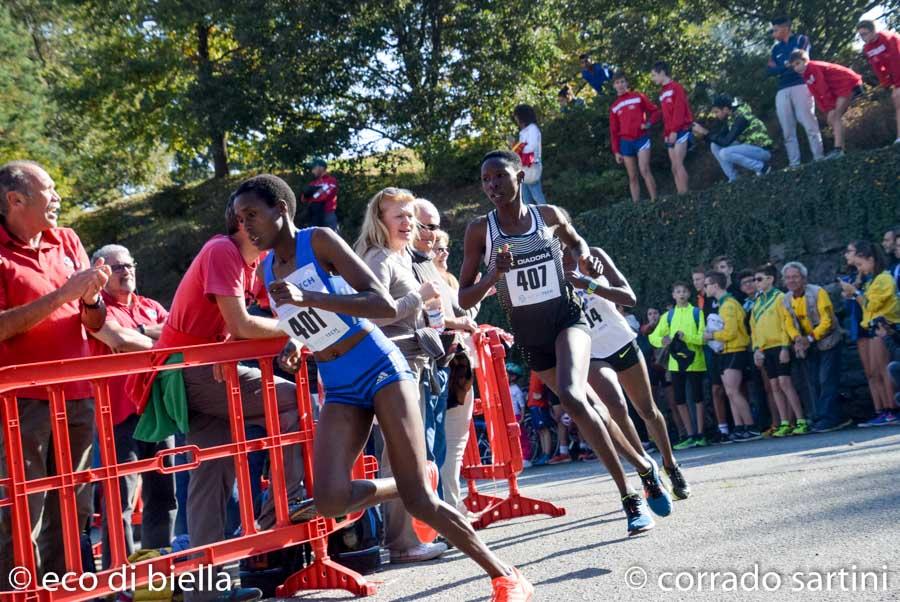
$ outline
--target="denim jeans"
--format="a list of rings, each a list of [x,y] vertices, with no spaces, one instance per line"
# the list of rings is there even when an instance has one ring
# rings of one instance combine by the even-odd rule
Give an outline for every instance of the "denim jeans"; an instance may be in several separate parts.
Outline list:
[[[839,392],[842,346],[840,344],[829,350],[823,351],[810,347],[804,360],[800,360],[805,370],[810,393],[810,397],[813,402],[816,422],[818,426],[829,427],[839,424],[845,418],[839,403]]]
[[[428,459],[434,461],[439,467],[443,464],[446,454],[446,445],[445,420],[447,407],[449,368],[440,368],[435,370],[435,379],[441,389],[433,391],[428,379],[425,379],[426,398],[425,413],[425,433]]]
[[[546,204],[546,200],[542,190],[541,181],[540,179],[531,184],[522,183],[522,201],[526,204],[534,204],[541,205]]]
[[[711,151],[719,163],[729,182],[733,181],[738,177],[736,166],[742,167],[756,173],[760,173],[771,158],[771,153],[765,149],[757,146],[746,144],[736,144],[726,147],[722,147],[714,143],[711,146]]]

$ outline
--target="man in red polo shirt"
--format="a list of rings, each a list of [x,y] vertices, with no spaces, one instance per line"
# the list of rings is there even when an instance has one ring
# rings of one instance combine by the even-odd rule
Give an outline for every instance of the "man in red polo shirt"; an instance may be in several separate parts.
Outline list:
[[[178,286],[157,347],[166,347],[222,341],[228,337],[242,339],[284,337],[275,319],[250,315],[247,310],[247,301],[266,294],[255,273],[260,261],[260,250],[254,246],[233,212],[233,199],[245,192],[285,199],[293,211],[296,207],[296,199],[290,188],[280,179],[264,175],[244,181],[233,195],[226,209],[226,225],[228,236],[216,235],[202,247]],[[192,546],[206,545],[222,540],[225,527],[225,509],[235,481],[235,466],[231,457],[204,462],[191,472],[187,501],[187,518],[189,538]],[[182,372],[190,415],[190,429],[186,442],[204,448],[232,443],[226,387],[211,366],[184,368]],[[260,369],[239,364],[237,368],[245,423],[265,427]],[[282,433],[297,431],[299,427],[295,383],[276,377],[275,386]],[[285,447],[283,454],[288,497],[297,499],[302,491],[303,466],[300,446]],[[262,507],[258,521],[262,528],[270,528],[274,521],[274,503],[271,495]],[[191,601],[214,598],[217,592],[192,592]]]
[[[878,77],[880,85],[885,88],[891,90],[891,96],[895,112],[897,136],[893,144],[900,144],[900,36],[896,32],[884,30],[877,33],[875,23],[870,20],[863,20],[857,24],[857,31],[864,44],[863,51],[872,69]]]
[[[95,355],[105,355],[109,353],[149,350],[159,337],[168,313],[162,305],[151,299],[136,294],[136,264],[127,248],[117,245],[106,245],[93,253],[92,262],[97,263],[101,258],[112,272],[101,294],[107,308],[107,321],[100,330],[92,333],[91,348]],[[175,515],[177,507],[174,475],[150,471],[141,474],[143,510],[141,528],[141,547],[145,549],[160,548],[170,545],[173,537]],[[133,438],[138,419],[135,403],[125,386],[126,376],[108,380],[112,418],[115,436],[116,462],[123,463],[153,458],[159,452],[174,447],[174,435],[159,442],[145,442]],[[135,506],[135,495],[138,485],[138,474],[120,477],[120,491],[126,554],[131,555],[135,550],[131,521]],[[103,545],[103,566],[108,568],[110,560],[107,515],[104,502]],[[167,466],[172,466],[172,457],[168,455],[164,460]]]
[[[70,229],[56,227],[61,200],[51,176],[37,164],[27,161],[16,161],[0,166],[0,366],[69,359],[90,356],[86,329],[99,329],[104,322],[106,311],[100,293],[110,274],[109,267],[101,264],[92,268],[78,236]],[[47,387],[28,387],[16,390],[22,441],[0,441],[0,476],[5,476],[7,467],[5,453],[7,446],[20,445],[25,461],[26,478],[32,480],[56,474]],[[29,496],[29,507],[38,571],[60,574],[66,571],[62,546],[60,508],[57,493],[51,492]],[[94,407],[90,383],[82,381],[64,385],[66,418],[73,470],[80,471],[90,467],[94,427]],[[9,589],[8,576],[12,566],[11,509],[7,507],[0,510],[0,590]],[[76,488],[76,500],[80,527],[85,525],[92,508],[91,489],[83,485]]]
[[[841,157],[844,152],[844,131],[842,118],[852,100],[863,93],[861,76],[853,70],[838,64],[811,60],[807,51],[802,49],[797,49],[790,54],[790,67],[801,76],[809,89],[820,111],[826,114],[826,120],[832,128],[834,136],[834,149],[824,158],[831,159]]]

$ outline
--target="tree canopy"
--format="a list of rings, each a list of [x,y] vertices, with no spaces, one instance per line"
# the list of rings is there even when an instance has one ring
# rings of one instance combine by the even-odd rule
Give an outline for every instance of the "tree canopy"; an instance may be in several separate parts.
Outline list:
[[[374,136],[415,151],[429,169],[438,169],[451,151],[474,144],[499,144],[512,129],[511,107],[526,101],[545,113],[554,110],[556,90],[566,82],[581,87],[577,57],[584,50],[631,73],[637,86],[648,85],[647,73],[654,60],[667,60],[678,78],[701,105],[711,89],[724,88],[763,103],[772,94],[764,73],[770,17],[791,14],[797,29],[811,36],[818,59],[845,56],[852,51],[855,23],[865,12],[879,8],[890,23],[898,17],[900,1],[854,0],[640,0],[624,3],[607,0],[488,0],[480,3],[457,0],[195,0],[8,0],[0,8],[0,158],[30,156],[65,174],[82,201],[96,203],[121,193],[251,169],[294,168],[316,155],[335,156],[364,152],[359,141]],[[590,99],[595,93],[586,86],[579,93]]]

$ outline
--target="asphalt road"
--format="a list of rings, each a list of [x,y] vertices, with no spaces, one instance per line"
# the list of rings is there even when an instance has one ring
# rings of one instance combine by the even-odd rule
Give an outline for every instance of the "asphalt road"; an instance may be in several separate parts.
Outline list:
[[[900,600],[900,427],[882,427],[688,450],[678,455],[694,491],[690,499],[676,503],[671,517],[657,519],[656,529],[638,537],[627,537],[625,519],[612,481],[599,463],[578,463],[527,469],[519,478],[523,495],[545,499],[566,508],[568,515],[557,518],[533,517],[498,523],[479,533],[503,559],[518,566],[536,587],[535,600],[558,602],[624,600]],[[408,601],[465,601],[490,599],[489,581],[476,565],[453,549],[440,560],[414,565],[388,566],[370,578],[381,583],[375,600]],[[301,600],[347,600],[353,597],[337,592],[300,593]],[[504,490],[499,483],[483,482],[482,491]]]

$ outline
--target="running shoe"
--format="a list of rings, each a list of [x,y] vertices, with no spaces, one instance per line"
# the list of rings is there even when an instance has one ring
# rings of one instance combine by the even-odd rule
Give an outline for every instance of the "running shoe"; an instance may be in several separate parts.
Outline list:
[[[696,446],[694,437],[686,437],[680,442],[672,446],[674,450],[680,451],[692,448]]]
[[[722,443],[728,443],[743,442],[743,437],[742,432],[734,431],[728,435],[723,437]]]
[[[773,437],[780,438],[792,435],[794,428],[788,422],[784,422],[770,435]]]
[[[695,447],[706,447],[710,445],[710,444],[706,437],[704,436],[699,436],[694,438]]]
[[[547,464],[549,460],[549,455],[541,455],[532,461],[532,466],[543,466]]]
[[[811,428],[809,424],[806,420],[798,420],[797,423],[792,432],[792,435],[803,435],[807,434],[811,432]]]
[[[585,452],[582,452],[580,456],[580,461],[587,461],[596,460],[597,458],[596,453],[595,455],[593,451],[589,451]]]
[[[390,556],[390,561],[392,564],[397,563],[411,563],[429,561],[437,558],[447,551],[448,547],[443,543],[422,543],[404,551],[396,553],[392,552]]]
[[[213,599],[217,602],[254,602],[262,599],[263,593],[261,589],[249,587],[239,587],[226,590]]]
[[[883,420],[884,412],[880,412],[873,418],[867,421],[859,423],[859,428],[865,428],[875,426],[880,426]]]
[[[567,454],[560,454],[555,455],[546,462],[550,465],[560,464],[564,463],[571,462],[571,457]]]
[[[631,493],[622,498],[623,508],[626,514],[628,535],[631,536],[647,531],[655,527],[655,522],[646,509],[646,502],[636,493]]]
[[[743,441],[751,441],[761,439],[762,435],[758,431],[752,430],[748,428],[748,429],[743,432]]]
[[[672,486],[672,493],[676,500],[683,500],[690,497],[691,489],[682,472],[680,465],[673,468],[664,468],[668,476]]]
[[[774,433],[778,430],[778,427],[774,426],[770,426],[770,427],[761,433],[764,438],[768,438],[772,437]]]
[[[654,459],[647,457],[652,467],[645,474],[638,473],[644,488],[644,495],[651,510],[659,516],[664,517],[670,515],[672,508],[672,502],[670,494],[666,489],[659,475],[659,469],[657,464]]]
[[[530,602],[533,598],[534,589],[532,585],[517,569],[513,567],[510,575],[506,576],[497,577],[492,580],[492,585],[493,593],[491,598],[491,602]]]
[[[834,149],[825,155],[823,159],[831,160],[840,158],[844,156],[844,151],[841,149]]]
[[[722,433],[720,430],[713,435],[712,443],[721,445],[724,444],[729,444],[734,442],[731,436],[734,433]]]
[[[289,516],[292,523],[296,524],[313,520],[317,515],[317,510],[312,498],[303,499],[295,498],[288,501]]]
[[[881,426],[897,424],[900,419],[895,412],[888,410],[883,412],[880,416],[880,421],[874,426]]]
[[[849,418],[837,423],[833,423],[824,421],[820,421],[814,424],[811,430],[814,433],[825,433],[840,430],[852,425],[853,421]],[[857,426],[863,426],[861,424]]]

